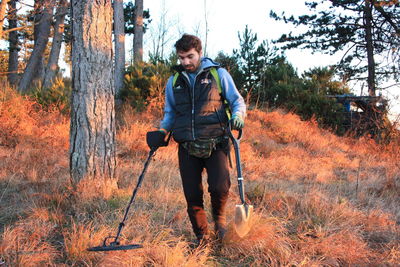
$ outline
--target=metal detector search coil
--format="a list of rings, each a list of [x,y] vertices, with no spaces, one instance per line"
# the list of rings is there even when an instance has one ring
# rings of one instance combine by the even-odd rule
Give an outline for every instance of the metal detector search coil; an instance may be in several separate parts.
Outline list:
[[[142,248],[143,246],[139,244],[121,245],[118,240],[120,236],[122,230],[125,225],[125,222],[127,218],[129,210],[136,197],[138,190],[141,186],[144,176],[146,172],[151,159],[154,157],[157,148],[151,148],[142,172],[138,179],[138,181],[131,198],[129,203],[125,211],[123,219],[119,225],[117,233],[115,236],[110,236],[105,238],[103,242],[102,246],[91,247],[86,250],[89,251],[105,251],[126,250]],[[108,244],[107,243],[109,239],[115,239]],[[169,141],[166,141],[166,145],[167,143]]]

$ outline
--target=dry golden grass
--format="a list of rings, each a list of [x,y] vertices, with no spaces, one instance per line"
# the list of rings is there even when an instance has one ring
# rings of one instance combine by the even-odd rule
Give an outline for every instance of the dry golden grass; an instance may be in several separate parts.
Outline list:
[[[241,147],[247,199],[256,207],[252,229],[246,238],[238,239],[232,227],[234,206],[238,203],[235,169],[231,171],[232,179],[231,199],[228,204],[228,219],[230,226],[226,240],[220,249],[211,246],[194,250],[189,248],[190,241],[194,238],[188,221],[178,168],[176,144],[172,141],[168,147],[159,149],[150,165],[142,187],[131,210],[120,240],[122,244],[141,243],[145,248],[137,250],[93,253],[85,250],[89,247],[101,245],[104,238],[115,233],[148,154],[144,133],[156,127],[162,113],[155,106],[148,112],[138,113],[126,106],[118,110],[118,129],[117,136],[118,166],[116,182],[88,181],[79,185],[77,195],[70,183],[68,167],[69,120],[56,112],[43,111],[36,103],[22,97],[7,88],[0,92],[0,257],[10,266],[396,266],[400,261],[400,199],[399,142],[381,146],[366,138],[357,140],[336,136],[328,131],[319,129],[314,121],[301,121],[296,115],[279,110],[267,113],[260,111],[249,111]],[[206,205],[211,202],[206,195]]]

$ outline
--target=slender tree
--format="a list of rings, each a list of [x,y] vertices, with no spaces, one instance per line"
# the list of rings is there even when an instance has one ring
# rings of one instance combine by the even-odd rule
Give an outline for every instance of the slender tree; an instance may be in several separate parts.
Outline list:
[[[159,19],[157,24],[150,28],[151,42],[151,46],[150,59],[152,62],[156,62],[164,60],[166,47],[169,42],[171,42],[174,37],[171,33],[171,28],[177,22],[169,20],[168,11],[165,4],[165,0],[163,0],[161,4]]]
[[[16,86],[18,82],[18,50],[19,52],[18,43],[18,31],[14,30],[9,32],[9,47],[8,70],[8,80],[11,86]],[[8,19],[9,25],[9,30],[16,29],[18,25],[17,24],[17,13],[16,0],[10,0],[9,3]]]
[[[54,33],[52,42],[52,46],[49,57],[45,72],[44,79],[42,85],[43,88],[50,88],[53,82],[58,66],[58,62],[60,54],[63,36],[64,30],[64,23],[65,17],[67,13],[69,4],[67,0],[60,0],[57,9],[54,26]]]
[[[247,24],[244,31],[242,34],[238,33],[238,37],[240,42],[240,50],[234,50],[234,56],[238,64],[238,68],[241,73],[240,77],[235,77],[243,87],[243,92],[246,96],[246,101],[249,102],[251,98],[255,97],[259,98],[261,93],[266,89],[261,82],[263,78],[264,70],[267,65],[271,64],[271,60],[277,56],[277,49],[274,47],[270,47],[269,43],[265,40],[258,44],[258,38],[256,33],[253,34]]]
[[[376,86],[375,63],[374,54],[373,31],[373,27],[372,2],[369,0],[365,0],[364,18],[365,32],[365,39],[367,56],[368,76],[367,78],[368,90],[370,96],[375,96],[376,92]]]
[[[31,19],[35,16],[34,9],[30,12],[23,14],[18,15],[18,26],[19,24],[18,31],[19,41],[18,45],[19,47],[20,69],[25,69],[33,50],[34,44],[34,21]]]
[[[29,89],[33,80],[36,78],[41,78],[42,74],[41,71],[43,67],[43,55],[47,46],[49,38],[55,0],[35,0],[35,22],[34,37],[35,41],[33,50],[25,69],[24,73],[20,81],[19,86],[19,90],[22,92],[27,92]]]
[[[125,26],[124,15],[123,0],[114,0],[114,28],[115,50],[115,87],[116,95],[118,96],[120,92],[123,87],[124,80],[125,66]]]
[[[134,62],[139,62],[143,61],[143,35],[144,31],[143,22],[143,0],[135,0],[135,16],[134,37],[134,45],[133,49],[134,53]]]
[[[131,59],[131,64],[133,64],[134,58],[134,35],[136,26],[136,10],[137,8],[134,3],[130,2],[128,2],[124,7],[124,12],[125,30],[125,34],[128,35],[133,35],[133,45],[131,50],[130,50],[132,54]],[[150,21],[151,23],[149,10],[143,10],[142,15],[143,34],[145,32]]]
[[[72,181],[75,183],[92,178],[104,178],[108,180],[115,177],[116,158],[115,143],[114,82],[113,71],[112,36],[113,12],[111,0],[72,0],[72,31],[73,35],[72,48],[72,74],[73,87],[71,109],[70,150],[70,170]]]
[[[206,57],[207,55],[208,39],[208,34],[209,30],[208,25],[208,13],[207,4],[207,0],[204,0],[204,13],[205,31],[204,45],[203,52]]]
[[[3,35],[3,26],[6,15],[7,5],[9,1],[10,0],[1,0],[0,5],[0,40],[2,39]]]

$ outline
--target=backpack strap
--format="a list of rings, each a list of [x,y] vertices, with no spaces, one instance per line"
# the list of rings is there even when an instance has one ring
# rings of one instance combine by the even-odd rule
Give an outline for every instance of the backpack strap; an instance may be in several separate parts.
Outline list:
[[[172,86],[174,87],[179,76],[179,72],[176,72],[173,78],[173,81]]]
[[[223,94],[222,87],[222,86],[218,72],[216,68],[214,67],[213,66],[210,70],[211,75],[213,76],[217,83],[218,91],[222,98],[223,98],[223,102],[226,114],[227,114],[228,120],[232,119],[231,118],[231,111],[229,105],[229,104],[225,98]]]

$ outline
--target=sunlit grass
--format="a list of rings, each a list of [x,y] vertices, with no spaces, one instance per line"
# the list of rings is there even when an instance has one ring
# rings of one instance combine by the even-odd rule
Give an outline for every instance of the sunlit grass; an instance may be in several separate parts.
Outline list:
[[[256,207],[252,229],[246,238],[238,239],[232,227],[234,206],[240,202],[237,193],[235,168],[231,170],[232,189],[228,209],[229,232],[222,248],[208,247],[192,250],[189,243],[194,237],[187,216],[178,168],[176,144],[172,141],[168,147],[159,149],[151,163],[135,202],[130,212],[120,239],[123,244],[140,243],[145,247],[139,250],[95,253],[86,251],[88,247],[101,245],[104,238],[115,234],[143,166],[148,153],[145,137],[146,132],[155,128],[160,118],[159,110],[139,113],[126,106],[118,110],[117,154],[118,166],[116,181],[88,181],[79,185],[76,192],[70,182],[68,155],[69,118],[55,111],[45,111],[33,101],[22,97],[11,90],[5,89],[0,94],[0,221],[1,228],[0,256],[11,266],[252,266],[396,266],[400,259],[400,233],[398,225],[400,218],[400,196],[399,145],[395,142],[383,147],[366,138],[358,139],[338,137],[328,131],[319,129],[314,121],[300,121],[298,116],[278,110],[270,112],[250,111],[241,145],[242,160],[247,199]],[[205,196],[206,204],[209,205],[209,197]]]

